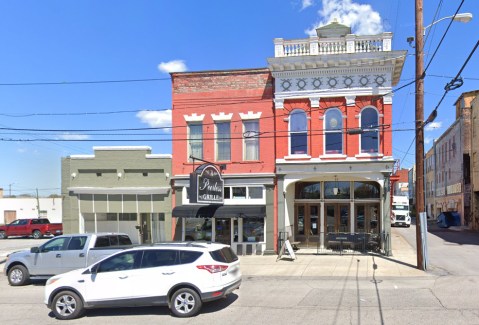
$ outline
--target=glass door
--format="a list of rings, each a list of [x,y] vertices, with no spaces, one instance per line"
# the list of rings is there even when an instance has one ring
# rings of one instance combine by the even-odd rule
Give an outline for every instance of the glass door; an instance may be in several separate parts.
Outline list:
[[[310,243],[315,245],[319,241],[320,229],[320,214],[319,216],[320,208],[320,204],[297,204],[295,211],[295,229],[294,234],[295,236],[295,240],[300,242],[304,245],[308,246]]]
[[[215,242],[223,243],[224,244],[231,245],[231,219],[229,218],[215,218]]]
[[[345,233],[350,232],[350,209],[348,204],[329,203],[331,204],[325,204],[325,233],[334,233],[343,232]]]

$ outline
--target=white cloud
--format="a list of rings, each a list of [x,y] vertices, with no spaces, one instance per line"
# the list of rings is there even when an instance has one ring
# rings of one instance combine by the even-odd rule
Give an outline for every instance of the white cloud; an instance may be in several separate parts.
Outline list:
[[[314,3],[314,1],[312,0],[302,0],[302,6],[301,10],[303,10],[313,5]]]
[[[178,72],[182,72],[187,71],[187,67],[183,60],[175,60],[167,62],[162,62],[158,65],[158,69],[162,72],[165,73]]]
[[[433,138],[429,137],[425,137],[424,139],[424,143],[426,144],[430,144],[432,142]]]
[[[432,123],[428,123],[425,128],[425,131],[431,131],[436,129],[440,129],[442,126],[442,122],[430,122]]]
[[[26,153],[27,151],[27,149],[23,148],[18,148],[17,151],[19,153]]]
[[[136,116],[144,123],[152,127],[156,127],[161,128],[165,127],[164,131],[169,133],[170,129],[167,127],[171,127],[172,123],[172,110],[165,110],[163,111],[142,111],[138,112]]]
[[[383,29],[382,20],[379,13],[373,10],[370,4],[360,4],[356,3],[351,0],[322,0],[322,5],[323,9],[318,12],[321,20],[315,24],[312,28],[305,31],[309,35],[316,35],[315,29],[328,24],[335,20],[340,23],[351,27],[353,33],[361,35],[373,35],[382,33]]]
[[[85,140],[90,138],[90,136],[89,135],[81,134],[77,134],[65,133],[61,135],[58,138],[62,140]]]

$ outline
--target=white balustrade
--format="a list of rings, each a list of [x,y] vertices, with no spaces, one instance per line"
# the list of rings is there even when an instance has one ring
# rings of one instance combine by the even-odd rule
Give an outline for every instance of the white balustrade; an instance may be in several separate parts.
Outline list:
[[[391,47],[392,33],[382,33],[384,34],[370,36],[346,35],[345,37],[331,38],[326,38],[318,39],[318,37],[311,37],[307,39],[285,40],[281,38],[274,39],[275,47],[275,57],[301,56],[310,55],[323,55],[332,54],[355,53],[372,52],[391,51]]]

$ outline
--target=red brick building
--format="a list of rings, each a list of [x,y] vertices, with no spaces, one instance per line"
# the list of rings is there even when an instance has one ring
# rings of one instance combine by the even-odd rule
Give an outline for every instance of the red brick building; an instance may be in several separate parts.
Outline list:
[[[275,156],[273,95],[272,78],[269,69],[254,69],[184,73],[172,73],[173,91],[173,114],[172,118],[173,132],[173,165],[172,169],[174,185],[173,206],[177,207],[173,212],[178,222],[174,230],[176,239],[196,240],[201,239],[213,240],[231,244],[239,254],[259,254],[268,249],[274,250],[274,239],[275,189],[274,184]],[[224,180],[225,194],[225,209],[212,208],[205,213],[199,205],[189,204],[188,192],[191,173],[205,161],[218,165]]]
[[[381,233],[385,239],[390,232],[389,203],[390,198],[389,177],[395,164],[392,155],[392,88],[399,80],[406,52],[391,50],[392,33],[369,36],[353,35],[349,27],[334,23],[317,29],[317,36],[306,39],[291,40],[275,39],[275,56],[268,59],[268,69],[256,69],[183,73],[172,73],[173,87],[173,174],[174,188],[173,217],[179,217],[174,236],[179,239],[210,239],[229,243],[241,254],[278,252],[278,239],[290,238],[304,247],[313,247],[323,251],[329,251],[328,233]],[[188,204],[189,173],[203,161],[226,166],[222,172],[225,186],[225,207],[212,209]],[[389,254],[390,246],[387,241],[382,244],[383,251]]]

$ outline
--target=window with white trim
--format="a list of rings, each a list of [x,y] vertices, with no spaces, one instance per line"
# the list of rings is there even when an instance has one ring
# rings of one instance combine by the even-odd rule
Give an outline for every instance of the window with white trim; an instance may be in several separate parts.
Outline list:
[[[226,122],[219,122],[215,123],[216,129],[216,161],[231,161],[231,140],[230,125],[230,121]]]
[[[259,160],[259,120],[246,120],[243,122],[244,130],[243,136],[244,138],[244,160],[246,161]]]
[[[306,114],[303,110],[297,109],[291,112],[289,119],[289,126],[290,148],[290,155],[304,155],[308,154],[307,137],[307,130],[308,132],[307,123],[307,118]]]
[[[375,108],[371,107],[364,108],[361,113],[361,127],[362,131],[361,138],[361,153],[372,153],[374,154],[379,152],[379,133],[378,129],[379,125],[378,120],[378,113]]]
[[[324,129],[325,135],[325,154],[343,154],[343,129],[342,114],[340,110],[336,108],[331,108],[326,111],[324,123],[325,123]]]
[[[188,149],[189,153],[188,157],[191,156],[198,158],[203,159],[203,127],[202,123],[188,123]]]

